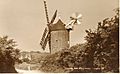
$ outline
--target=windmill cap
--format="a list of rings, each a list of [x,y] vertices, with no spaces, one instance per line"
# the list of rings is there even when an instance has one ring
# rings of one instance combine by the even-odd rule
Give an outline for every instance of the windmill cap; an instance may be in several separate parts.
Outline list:
[[[62,30],[66,30],[65,25],[61,20],[60,18],[57,22],[58,23],[52,24],[51,25],[51,29],[50,27],[51,31]]]

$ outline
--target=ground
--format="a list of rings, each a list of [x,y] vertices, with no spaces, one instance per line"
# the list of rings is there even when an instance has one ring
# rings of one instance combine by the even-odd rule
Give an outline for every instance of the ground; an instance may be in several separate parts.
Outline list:
[[[18,73],[26,74],[39,73],[43,73],[43,72],[35,70],[26,70],[16,69]]]
[[[36,68],[40,65],[36,64],[32,64],[22,63],[23,64],[19,64],[15,65],[15,69],[16,69],[18,73],[28,74],[33,73],[44,73]]]

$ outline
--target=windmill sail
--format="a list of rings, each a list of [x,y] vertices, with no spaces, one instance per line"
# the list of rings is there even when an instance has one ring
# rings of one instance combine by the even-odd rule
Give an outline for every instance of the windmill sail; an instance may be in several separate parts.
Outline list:
[[[44,0],[44,4],[46,17],[47,19],[47,23],[49,23],[49,19],[48,15],[47,6],[46,0]]]
[[[82,14],[78,14],[77,18],[81,18],[82,16]]]
[[[45,28],[42,38],[43,41],[47,33],[47,28]]]
[[[49,39],[50,33],[48,33],[42,45],[43,50],[45,50],[45,48]]]
[[[77,24],[81,24],[81,22],[77,20]]]
[[[57,9],[54,14],[50,23],[53,23],[57,15]]]
[[[43,34],[40,44],[42,47],[45,41],[45,37],[46,38],[49,32],[47,28],[48,27],[46,27]]]

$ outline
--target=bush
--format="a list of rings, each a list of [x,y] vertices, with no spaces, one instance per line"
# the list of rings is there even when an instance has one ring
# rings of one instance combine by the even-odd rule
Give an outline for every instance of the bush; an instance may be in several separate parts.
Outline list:
[[[71,70],[66,68],[69,68],[79,67],[84,64],[80,61],[82,61],[82,55],[84,50],[81,49],[84,49],[85,44],[78,44],[74,46],[73,46],[69,49],[64,49],[61,51],[57,52],[53,54],[50,54],[46,56],[44,62],[43,61],[41,68],[40,66],[40,70],[42,70],[44,72],[56,72],[58,73],[61,72],[59,73],[68,72],[73,71]]]

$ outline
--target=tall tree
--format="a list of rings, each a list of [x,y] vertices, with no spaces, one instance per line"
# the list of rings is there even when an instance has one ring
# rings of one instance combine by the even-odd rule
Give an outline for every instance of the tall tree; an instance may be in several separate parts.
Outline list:
[[[18,56],[19,58],[19,52],[20,50],[16,48],[16,42],[12,39],[8,39],[8,36],[3,36],[5,37],[0,37],[0,73],[7,73],[11,72],[9,73],[14,72],[12,73],[16,72],[15,68],[14,67],[16,61],[19,61]]]
[[[119,66],[119,59],[118,61],[119,57],[119,17],[118,13],[119,15],[119,11],[120,10],[116,9],[116,15],[112,18],[111,19],[107,18],[102,21],[104,22],[100,22],[99,21],[97,30],[93,31],[90,29],[91,30],[86,30],[87,34],[88,35],[84,38],[87,40],[87,44],[85,53],[89,54],[87,55],[86,56],[86,66],[91,68],[98,67],[103,70],[100,71],[103,72],[118,72]]]

